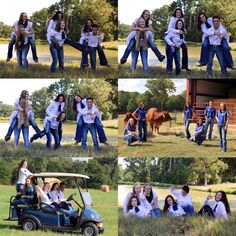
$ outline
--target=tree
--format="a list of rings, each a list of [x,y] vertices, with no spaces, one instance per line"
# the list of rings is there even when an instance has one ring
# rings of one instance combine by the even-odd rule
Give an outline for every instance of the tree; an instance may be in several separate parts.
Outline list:
[[[118,25],[119,31],[119,38],[120,38],[122,39],[127,37],[130,32],[131,28],[131,26],[126,24],[120,23],[119,21]]]

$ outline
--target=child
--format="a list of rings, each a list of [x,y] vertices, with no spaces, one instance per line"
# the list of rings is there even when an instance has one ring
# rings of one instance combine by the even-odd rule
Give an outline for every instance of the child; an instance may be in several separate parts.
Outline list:
[[[185,186],[183,186],[181,191],[177,190],[176,188],[172,186],[170,189],[170,192],[177,198],[178,202],[178,203],[183,209],[186,215],[190,216],[194,215],[194,209],[191,196],[189,193],[189,188],[186,184]]]
[[[196,142],[198,146],[199,145],[200,146],[205,139],[206,135],[205,134],[205,127],[203,123],[203,120],[202,119],[198,119],[197,124],[195,128],[195,131],[192,136],[189,140],[190,141]]]
[[[177,217],[184,216],[185,214],[184,210],[183,209],[180,204],[175,201],[172,195],[168,195],[165,199],[164,207],[163,212],[167,214],[168,216],[173,217]]]
[[[212,195],[211,197],[210,193],[204,202],[204,206],[199,210],[198,215],[202,216],[202,215],[206,214],[211,217],[216,218],[223,218],[226,220],[228,219],[228,215],[230,212],[230,207],[227,198],[226,194],[224,191],[220,191],[215,194],[215,200],[210,200],[212,199]]]
[[[204,110],[205,122],[205,133],[207,136],[208,127],[210,127],[208,135],[208,140],[211,140],[212,139],[212,135],[214,123],[214,121],[216,114],[216,110],[212,105],[212,101],[209,101],[209,106]]]
[[[138,140],[136,132],[135,133],[136,128],[134,124],[134,119],[132,118],[130,118],[127,123],[125,127],[125,131],[123,137],[124,141],[125,140],[127,144],[127,146],[131,146],[132,143]]]
[[[99,44],[103,41],[104,37],[104,35],[99,32],[98,29],[99,28],[98,25],[94,24],[92,27],[92,31],[89,33],[85,34],[84,33],[80,39],[80,44],[84,44],[83,43],[86,39],[88,42],[88,46],[84,51],[83,49],[82,55],[81,68],[83,71],[84,67],[86,67],[89,65],[86,63],[88,54],[90,55],[90,59],[91,67],[94,72],[96,71],[96,51]]]
[[[59,71],[63,73],[64,71],[64,51],[63,47],[66,37],[66,31],[67,33],[65,22],[66,21],[62,20],[58,22],[56,28],[51,30],[47,33],[47,40],[50,45],[50,51],[52,58],[52,62],[50,70],[52,74],[53,73],[56,71],[57,62],[59,61]]]

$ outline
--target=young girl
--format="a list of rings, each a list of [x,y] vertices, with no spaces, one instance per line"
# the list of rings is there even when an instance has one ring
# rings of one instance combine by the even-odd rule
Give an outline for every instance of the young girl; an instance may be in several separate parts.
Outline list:
[[[207,17],[207,15],[203,12],[198,15],[198,30],[201,30],[202,34],[202,44],[200,58],[199,64],[197,66],[199,67],[206,66],[208,62],[209,53],[209,49],[210,45],[208,36],[207,35],[207,30],[212,27],[213,27],[213,21],[212,17]],[[236,69],[234,65],[233,59],[230,50],[228,42],[229,41],[229,37],[230,36],[226,35],[225,36],[221,41],[221,46],[223,53],[223,57],[227,67],[233,70],[235,70]],[[223,25],[220,22],[220,27],[222,27],[224,29]]]
[[[139,106],[138,107],[134,112],[132,115],[138,122],[138,138],[139,142],[146,142],[147,136],[147,130],[146,113],[145,106],[143,102],[140,102]]]
[[[229,117],[229,112],[226,108],[226,105],[223,103],[221,103],[220,106],[220,108],[216,114],[217,123],[220,139],[220,147],[223,152],[226,152],[227,150],[227,141],[226,136],[228,127]]]
[[[76,145],[81,142],[81,141],[83,134],[84,122],[82,117],[79,111],[87,107],[86,98],[84,100],[81,95],[76,94],[74,97],[73,106],[73,111],[77,113],[77,124],[75,138],[75,145]],[[95,125],[99,138],[100,143],[102,143],[106,145],[108,145],[107,140],[107,138],[102,125],[101,121],[96,117],[94,121],[95,121]],[[96,107],[94,104],[92,105],[95,107]]]
[[[147,200],[150,204],[152,208],[151,212],[152,216],[156,217],[160,217],[161,216],[161,212],[158,205],[158,198],[156,193],[154,191],[153,193],[152,187],[151,185],[146,183],[143,188],[143,193]]]
[[[55,30],[58,23],[59,22],[64,19],[64,16],[62,12],[60,11],[56,11],[54,15],[50,18],[48,22],[47,33],[51,31],[51,30]]]
[[[139,202],[137,197],[136,196],[132,196],[134,197],[131,197],[128,205],[128,213],[126,214],[131,215],[132,215],[136,216],[140,218],[146,218],[151,216],[151,209],[152,208],[148,209],[145,207],[141,205],[139,205]]]
[[[191,120],[193,117],[194,116],[192,107],[191,106],[190,102],[188,102],[184,108],[183,113],[184,120],[184,124],[186,135],[187,140],[189,140],[191,136],[190,132],[189,131],[189,126],[191,122]]]
[[[174,199],[172,195],[168,195],[165,199],[164,207],[163,212],[167,214],[168,216],[173,217],[177,217],[184,216],[185,214],[184,210],[183,209]]]
[[[183,43],[184,43],[184,38],[182,33],[170,31],[165,37],[165,40],[168,46],[166,46],[167,63],[167,67],[166,68],[167,72],[171,73],[173,69],[173,59],[174,59],[176,67],[176,75],[177,75],[181,72],[180,63],[180,48]],[[181,20],[177,20],[175,25],[175,29],[181,31],[179,32],[184,32],[185,28],[184,27],[184,22]]]
[[[204,206],[199,210],[198,215],[202,215],[206,214],[211,217],[216,218],[223,218],[227,220],[230,212],[230,207],[227,198],[226,194],[224,191],[220,191],[215,194],[215,200],[210,200],[212,199],[212,195],[211,197],[210,193],[204,202]]]
[[[132,24],[131,31],[144,31],[149,32],[150,37],[148,37],[148,47],[149,45],[156,56],[157,56],[158,60],[162,62],[165,58],[165,56],[161,54],[154,42],[154,37],[152,33],[153,30],[152,27],[150,20],[150,11],[146,10],[144,10],[141,15],[140,18],[143,18],[145,21],[145,28],[142,28],[142,29],[138,26],[139,20],[139,18],[135,19],[135,20]],[[132,38],[129,42],[127,47],[125,50],[124,54],[120,60],[121,65],[122,64],[125,64],[129,55],[133,50],[135,47],[135,38]]]
[[[176,31],[176,23],[178,20],[182,20],[184,23],[184,16],[181,8],[176,8],[172,16],[168,25],[168,31],[165,33],[178,32],[183,35],[183,39],[186,32],[185,28],[184,31],[180,32],[181,31]],[[184,70],[189,71],[191,70],[188,68],[188,51],[187,46],[185,41],[184,40],[180,46],[182,49],[182,69],[186,69]],[[168,48],[168,45],[167,46]]]
[[[34,175],[27,169],[28,167],[28,162],[26,160],[22,160],[19,165],[17,172],[17,179],[18,179],[16,183],[16,192],[18,193],[22,193],[24,189],[25,181],[26,183],[26,178],[31,175]]]
[[[202,119],[198,119],[197,124],[195,128],[195,131],[192,136],[189,140],[198,143],[196,144],[200,146],[205,139],[206,137],[205,131],[205,127],[203,123],[203,120]]]
[[[134,119],[132,118],[130,118],[127,123],[125,127],[125,130],[123,138],[126,141],[127,145],[127,146],[131,146],[132,143],[138,140],[136,132],[135,133],[136,128],[134,124]]]
[[[58,22],[56,28],[49,31],[48,30],[47,36],[47,40],[50,45],[50,51],[52,58],[52,62],[50,70],[52,74],[53,73],[56,71],[57,62],[59,61],[59,71],[63,73],[64,71],[64,51],[63,47],[65,40],[67,36],[66,35],[67,31],[66,27],[65,22],[66,21],[62,20]]]

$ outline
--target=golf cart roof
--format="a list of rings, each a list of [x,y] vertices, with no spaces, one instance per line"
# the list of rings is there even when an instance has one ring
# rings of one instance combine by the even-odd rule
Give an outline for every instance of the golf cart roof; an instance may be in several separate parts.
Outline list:
[[[46,177],[44,178],[51,177],[71,177],[80,178],[89,179],[89,176],[83,175],[82,174],[68,173],[52,172],[42,172],[40,173],[36,173],[32,175],[35,177],[42,177],[40,178]]]

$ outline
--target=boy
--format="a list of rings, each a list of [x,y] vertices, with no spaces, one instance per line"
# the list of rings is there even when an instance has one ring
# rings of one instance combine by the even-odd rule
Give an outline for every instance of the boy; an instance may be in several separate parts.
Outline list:
[[[209,101],[209,106],[205,108],[204,112],[205,120],[205,133],[207,136],[208,127],[210,126],[209,132],[208,135],[208,140],[211,140],[212,139],[212,135],[214,123],[214,121],[216,114],[216,110],[212,105],[212,101]]]

